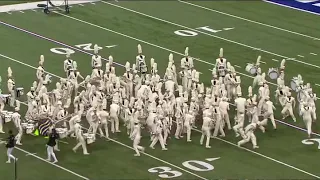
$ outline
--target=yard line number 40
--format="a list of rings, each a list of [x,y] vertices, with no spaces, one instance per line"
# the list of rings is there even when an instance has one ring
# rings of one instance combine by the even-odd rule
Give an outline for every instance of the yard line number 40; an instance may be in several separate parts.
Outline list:
[[[161,178],[173,178],[178,177],[183,175],[183,173],[179,171],[171,169],[170,167],[164,166],[157,166],[159,167],[155,167],[148,169],[148,172],[153,173],[158,173],[158,176]],[[210,171],[214,170],[214,166],[206,162],[197,160],[190,160],[183,162],[182,165],[187,168],[194,171],[202,172],[206,171]],[[221,158],[219,157],[215,158],[208,158],[204,160],[211,162]]]
[[[69,48],[59,47],[57,48],[51,48],[50,51],[57,54],[65,55],[69,52],[71,54],[75,53],[75,51]],[[91,43],[88,43],[84,44],[74,45],[77,47],[87,51],[94,51],[93,46],[93,44]],[[99,50],[103,49],[103,48],[99,46],[98,48]]]

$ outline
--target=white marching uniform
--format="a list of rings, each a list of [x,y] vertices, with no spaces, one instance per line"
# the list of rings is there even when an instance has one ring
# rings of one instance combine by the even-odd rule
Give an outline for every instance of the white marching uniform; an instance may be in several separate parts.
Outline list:
[[[77,114],[74,116],[70,118],[69,123],[69,129],[67,133],[67,135],[70,135],[70,133],[72,137],[75,137],[74,132],[75,134],[75,126],[76,122],[80,122],[81,120],[81,114],[77,113],[79,114]]]
[[[159,141],[162,148],[162,150],[167,150],[167,148],[165,146],[164,140],[162,135],[163,129],[163,125],[161,121],[159,119],[156,123],[156,129],[155,131],[153,140],[151,144],[150,143],[150,148],[154,149],[154,145]]]
[[[285,104],[281,112],[282,116],[283,114],[283,119],[284,119],[289,115],[291,116],[294,122],[296,122],[296,119],[293,113],[293,109],[295,106],[295,98],[290,96],[289,96],[285,98]]]
[[[101,56],[99,55],[93,55],[92,57],[91,64],[92,68],[101,68],[102,67]]]
[[[15,100],[16,96],[15,89],[15,81],[14,83],[13,79],[9,78],[7,82],[7,84],[8,92],[9,92],[11,96],[10,97],[10,106],[13,107],[14,107]]]
[[[16,144],[18,145],[22,145],[21,143],[21,139],[23,134],[23,130],[21,124],[21,116],[18,112],[14,112],[12,115],[12,120],[14,123],[14,124],[18,131],[18,133],[15,138],[16,140]]]
[[[228,129],[231,130],[231,125],[230,123],[228,111],[230,110],[229,106],[229,102],[228,102],[224,100],[222,101],[220,101],[219,105],[219,109],[221,114],[222,122],[227,124]]]
[[[235,99],[235,104],[237,109],[237,113],[235,118],[236,120],[236,124],[233,128],[233,129],[235,132],[237,137],[239,136],[239,132],[241,136],[244,136],[243,125],[244,127],[244,117],[245,109],[246,99],[242,97],[237,97],[239,98]]]
[[[186,129],[187,135],[187,142],[191,142],[191,132],[192,126],[195,120],[195,118],[192,113],[193,112],[189,112],[189,113],[185,115],[184,128]]]
[[[276,125],[274,116],[274,112],[272,112],[276,109],[272,102],[269,100],[267,100],[264,106],[265,111],[264,118],[261,122],[263,125],[267,125],[267,120],[270,119],[272,123],[274,129],[276,129]]]
[[[77,149],[81,146],[82,146],[84,156],[85,155],[89,155],[89,153],[87,151],[86,142],[83,136],[81,126],[79,123],[77,123],[74,125],[75,133],[76,137],[78,141],[78,143],[73,149],[73,150],[75,153]]]
[[[304,122],[307,129],[308,136],[310,139],[312,132],[312,112],[313,114],[312,110],[313,111],[311,107],[307,106],[303,106],[305,107],[301,107],[300,112],[300,113],[302,117]]]
[[[139,143],[140,145],[140,140],[142,136],[141,135],[141,125],[137,123],[136,122],[133,128],[133,131],[130,136],[130,137],[133,141],[133,147],[136,153],[135,156],[140,156],[140,154],[139,150],[142,151],[144,151],[144,147],[140,146]]]
[[[201,131],[202,129],[202,134],[200,139],[200,143],[202,146],[204,138],[206,137],[206,145],[205,143],[206,148],[211,148],[210,143],[210,137],[211,139],[210,131],[211,127],[212,119],[208,117],[203,117],[203,122],[202,127]]]
[[[105,137],[108,138],[109,138],[108,126],[108,122],[109,114],[108,112],[103,110],[104,111],[98,111],[97,114],[98,118],[100,121],[100,123],[102,127],[105,131]],[[104,135],[104,134],[101,128],[99,128],[100,133],[103,137]]]
[[[120,112],[120,106],[118,104],[112,103],[110,106],[110,115],[111,127],[111,131],[112,133],[116,132],[120,132],[119,127],[119,121],[118,117]]]
[[[259,148],[259,146],[257,146],[257,142],[256,137],[254,133],[255,130],[257,125],[256,123],[252,123],[248,125],[245,128],[245,138],[242,140],[238,142],[238,146],[240,146],[250,141],[251,140],[254,149],[257,148]]]

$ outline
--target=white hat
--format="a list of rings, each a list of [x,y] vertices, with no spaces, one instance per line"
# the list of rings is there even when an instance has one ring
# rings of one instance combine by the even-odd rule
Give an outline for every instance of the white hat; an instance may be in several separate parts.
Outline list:
[[[130,71],[130,63],[127,61],[125,65],[125,67],[126,71]]]
[[[151,58],[150,61],[150,65],[152,69],[155,62],[154,58]]]
[[[74,60],[72,65],[74,70],[77,70],[77,62],[75,61]]]
[[[187,46],[185,49],[185,56],[189,56],[189,48]]]
[[[170,62],[174,63],[173,54],[171,52],[169,55],[169,62]]]
[[[261,55],[260,57],[259,55],[256,61],[256,66],[260,66]]]
[[[12,72],[11,67],[8,67],[8,77],[11,78],[12,76]]]
[[[283,69],[281,70],[285,69],[285,63],[286,61],[287,60],[283,59],[280,64],[280,69]]]
[[[223,56],[223,48],[220,48],[219,57],[222,58]]]
[[[98,54],[99,48],[99,47],[96,43],[94,46],[94,53],[97,54]]]
[[[138,54],[142,54],[142,48],[140,44],[138,44]]]
[[[113,57],[110,55],[108,58],[110,66],[112,66],[113,62]]]
[[[40,59],[39,64],[41,66],[43,66],[44,60],[44,55],[40,55]]]

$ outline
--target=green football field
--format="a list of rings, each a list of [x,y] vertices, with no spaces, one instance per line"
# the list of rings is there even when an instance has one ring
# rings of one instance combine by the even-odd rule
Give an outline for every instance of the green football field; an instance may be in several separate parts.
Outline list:
[[[320,94],[320,45],[320,20],[318,16],[258,1],[219,1],[215,2],[205,1],[184,2],[180,1],[143,1],[107,2],[100,2],[72,5],[71,13],[67,15],[60,11],[56,11],[46,16],[40,9],[13,12],[0,14],[0,74],[2,78],[2,90],[6,92],[7,67],[11,65],[16,84],[25,88],[26,93],[35,79],[40,55],[45,55],[44,69],[54,76],[54,85],[57,79],[64,76],[63,65],[66,51],[73,50],[72,59],[76,60],[82,75],[91,73],[90,63],[93,45],[97,44],[103,48],[99,54],[106,59],[111,54],[118,66],[123,66],[126,61],[134,62],[137,54],[137,44],[141,44],[147,59],[154,57],[162,76],[167,65],[169,53],[173,53],[176,64],[180,64],[186,45],[190,49],[189,54],[193,57],[196,69],[202,73],[200,77],[206,86],[210,86],[211,72],[220,49],[224,47],[224,55],[235,67],[242,80],[242,92],[246,96],[248,86],[252,84],[253,78],[245,69],[247,63],[256,61],[257,56],[262,55],[261,69],[267,73],[269,68],[278,67],[282,59],[288,59],[286,65],[286,84],[290,85],[291,78],[301,74],[305,82],[310,82],[315,93]],[[132,142],[124,132],[111,135],[111,141],[100,138],[94,143],[88,146],[90,156],[83,156],[80,149],[76,154],[71,149],[77,142],[73,139],[64,139],[60,144],[61,152],[56,152],[59,161],[56,165],[46,162],[46,141],[43,137],[23,136],[23,146],[16,148],[14,153],[19,159],[17,166],[18,180],[40,179],[53,180],[75,180],[88,179],[92,180],[113,179],[223,179],[320,179],[319,161],[320,157],[320,130],[319,121],[313,124],[313,140],[304,141],[307,137],[302,119],[296,114],[297,120],[295,124],[291,118],[277,122],[277,130],[272,130],[270,122],[264,135],[258,129],[256,132],[259,148],[254,150],[249,143],[240,148],[235,144],[241,139],[236,138],[233,131],[226,131],[227,137],[222,139],[216,138],[211,140],[211,150],[199,145],[201,133],[198,129],[192,130],[192,143],[172,138],[168,140],[168,151],[162,151],[158,145],[155,150],[149,148],[139,157],[133,157]],[[6,164],[5,148],[0,146],[1,153],[0,160],[0,168],[1,180],[14,179],[14,164]],[[149,139],[146,133],[140,144],[148,148]],[[272,93],[275,89],[276,81],[267,78]],[[124,68],[116,67],[117,75],[124,73]],[[281,107],[277,106],[276,118],[281,119],[280,111]],[[27,108],[22,105],[22,113]],[[26,101],[23,96],[20,101]],[[5,131],[9,130],[6,124]]]

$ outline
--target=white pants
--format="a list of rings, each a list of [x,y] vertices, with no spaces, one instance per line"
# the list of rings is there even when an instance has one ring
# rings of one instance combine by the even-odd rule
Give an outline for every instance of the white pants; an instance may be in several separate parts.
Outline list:
[[[137,155],[140,155],[139,149],[141,151],[143,151],[144,148],[143,147],[139,145],[141,137],[135,137],[133,141],[133,147]]]
[[[107,122],[102,122],[101,125],[101,127],[99,127],[99,131],[101,135],[104,135],[103,130],[104,129],[106,134],[105,137],[108,138],[109,138],[109,135],[108,126]]]
[[[261,122],[264,126],[268,124],[267,123],[268,119],[270,119],[272,123],[274,129],[276,129],[276,125],[274,117],[274,114],[272,113],[266,112],[266,115],[265,113],[264,118]]]
[[[7,150],[8,162],[12,161],[11,160],[11,159],[15,160],[16,159],[12,154],[12,150],[13,152],[14,147],[12,148],[8,148]]]
[[[310,136],[312,132],[312,119],[303,119],[304,122],[306,126],[308,135]]]
[[[246,138],[238,142],[239,145],[242,145],[250,141],[250,139],[254,147],[257,146],[257,142],[256,137],[252,131],[250,131],[246,134]]]
[[[206,127],[202,127],[202,135],[200,139],[200,143],[202,146],[205,135],[206,137],[206,147],[209,147],[211,135],[210,134],[210,128]]]
[[[110,116],[111,124],[111,131],[112,133],[116,132],[120,132],[119,127],[119,121],[118,116]]]
[[[155,144],[159,141],[162,148],[163,149],[167,148],[165,146],[163,137],[161,133],[156,135],[154,136],[156,137],[154,137],[152,142],[150,146],[151,147],[153,148]]]
[[[48,156],[47,160],[50,161],[51,161],[51,156],[56,163],[57,160],[56,156],[54,152],[54,147],[48,146],[47,144],[47,158]]]
[[[284,106],[283,110],[281,111],[281,115],[282,113],[284,117],[288,115],[289,114],[291,116],[294,121],[296,121],[296,119],[293,113],[293,109],[292,106]]]
[[[186,130],[187,136],[187,141],[191,141],[191,128],[190,124],[185,124],[184,126]]]
[[[78,144],[72,149],[75,151],[81,146],[82,146],[83,152],[83,154],[88,154],[85,140],[83,137],[78,137],[80,138],[76,138],[78,139]]]
[[[213,137],[216,137],[218,134],[218,130],[220,132],[221,136],[223,136],[224,138],[225,135],[222,124],[222,120],[217,120],[215,126],[214,130]]]

